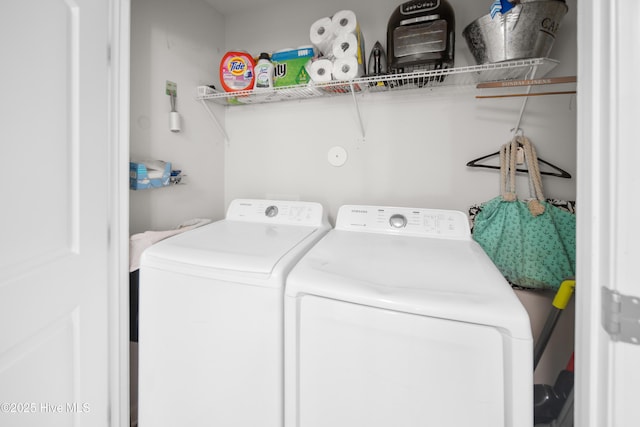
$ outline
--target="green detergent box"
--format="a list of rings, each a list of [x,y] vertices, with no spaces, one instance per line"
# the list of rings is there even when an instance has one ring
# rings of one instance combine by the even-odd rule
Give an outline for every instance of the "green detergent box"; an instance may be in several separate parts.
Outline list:
[[[309,83],[311,79],[305,67],[308,62],[314,57],[314,51],[312,47],[307,48],[303,48],[280,51],[272,54],[271,59],[274,66],[274,87],[278,87],[305,84]]]

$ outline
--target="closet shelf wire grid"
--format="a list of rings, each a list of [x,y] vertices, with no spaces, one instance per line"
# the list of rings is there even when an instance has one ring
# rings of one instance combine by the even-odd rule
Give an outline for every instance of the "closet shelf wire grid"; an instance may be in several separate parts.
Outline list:
[[[464,87],[486,82],[500,81],[535,77],[539,78],[544,76],[557,65],[558,61],[547,58],[536,58],[438,70],[418,71],[399,74],[389,74],[377,76],[369,76],[346,81],[333,81],[322,83],[277,87],[272,90],[264,91],[247,90],[232,92],[218,92],[207,86],[198,86],[197,100],[208,100],[220,105],[231,106],[236,106],[335,96],[339,95],[396,91],[401,90],[447,87]]]

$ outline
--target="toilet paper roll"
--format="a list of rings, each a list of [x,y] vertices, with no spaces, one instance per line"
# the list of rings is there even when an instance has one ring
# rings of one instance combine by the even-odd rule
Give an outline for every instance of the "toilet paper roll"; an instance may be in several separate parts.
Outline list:
[[[342,58],[352,56],[357,57],[359,54],[359,47],[358,40],[356,35],[352,33],[344,33],[338,35],[335,39],[332,45],[332,53],[335,58]]]
[[[324,58],[314,61],[310,62],[307,66],[307,71],[312,81],[317,83],[324,82],[328,82],[332,80],[332,75],[333,63],[331,60]]]
[[[324,17],[314,22],[310,28],[310,41],[322,55],[330,54],[333,41],[335,37],[333,33],[332,19],[328,17]]]
[[[332,32],[334,33],[335,39],[332,45],[332,50],[331,55],[336,58],[343,58],[349,56],[355,56],[358,61],[360,72],[363,76],[366,72],[365,57],[365,42],[354,12],[350,10],[342,10],[333,15],[332,20]]]
[[[354,12],[350,10],[342,10],[335,13],[331,19],[332,23],[332,31],[334,35],[337,35],[347,33],[356,33],[360,31],[356,16]]]
[[[179,113],[174,111],[175,112],[170,112],[169,123],[170,121],[170,130],[173,132],[180,132],[181,128],[181,119]]]
[[[356,57],[346,57],[344,58],[338,58],[334,60],[333,65],[332,72],[334,80],[348,80],[360,77],[364,74],[363,70]]]

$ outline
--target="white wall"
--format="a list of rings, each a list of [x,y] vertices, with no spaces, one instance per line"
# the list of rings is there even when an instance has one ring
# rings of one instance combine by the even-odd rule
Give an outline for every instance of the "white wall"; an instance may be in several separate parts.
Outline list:
[[[225,36],[225,24],[222,16],[202,0],[132,0],[131,57],[131,160],[158,159],[173,162],[173,169],[181,169],[188,177],[188,184],[159,189],[130,191],[130,233],[173,228],[188,219],[201,217],[218,219],[224,216],[224,144],[200,103],[195,99],[197,86],[211,83],[224,50]],[[177,109],[182,117],[182,133],[171,133],[168,126],[169,98],[165,92],[167,79],[178,84]]]
[[[473,203],[484,201],[498,194],[498,172],[465,167],[467,161],[493,152],[510,139],[512,129],[516,124],[523,98],[475,100],[476,91],[472,89],[466,92],[416,91],[358,96],[366,137],[362,143],[356,113],[350,96],[336,98],[227,108],[226,127],[231,140],[226,153],[225,197],[227,202],[236,197],[263,197],[281,195],[320,201],[328,207],[333,218],[339,206],[345,203],[364,203],[447,208],[466,210]],[[353,10],[359,18],[366,42],[367,54],[377,39],[386,46],[386,22],[396,6],[384,1],[328,0],[321,3],[297,2],[291,6],[248,11],[227,17],[227,50],[241,49],[253,53],[309,44],[309,26],[317,19],[345,8]],[[576,129],[575,95],[530,97],[521,127],[537,148],[539,155],[575,175],[576,165],[575,149]],[[563,23],[551,56],[561,61],[551,75],[576,75],[576,2],[569,1],[570,13]],[[461,33],[466,24],[487,11],[487,2],[452,0],[457,22],[456,66],[470,65],[470,55]],[[575,181],[544,177],[547,196],[574,199]],[[327,151],[334,145],[344,146],[348,153],[348,161],[341,169],[330,166],[327,161]]]

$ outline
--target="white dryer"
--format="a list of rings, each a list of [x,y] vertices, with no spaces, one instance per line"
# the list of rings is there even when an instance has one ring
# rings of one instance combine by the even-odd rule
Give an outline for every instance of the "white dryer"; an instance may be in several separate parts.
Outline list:
[[[330,229],[323,207],[318,203],[258,200],[234,200],[230,205],[225,219],[164,240],[147,249],[142,256],[140,272],[139,345],[139,426],[146,427],[204,426],[247,427],[283,427],[283,292],[286,275],[301,256]]]
[[[477,243],[471,239],[467,216],[458,211],[362,206],[342,206],[339,211],[335,227],[302,258],[288,276],[285,293],[286,427],[425,427],[530,427],[533,423],[532,335],[528,315],[509,285]]]

